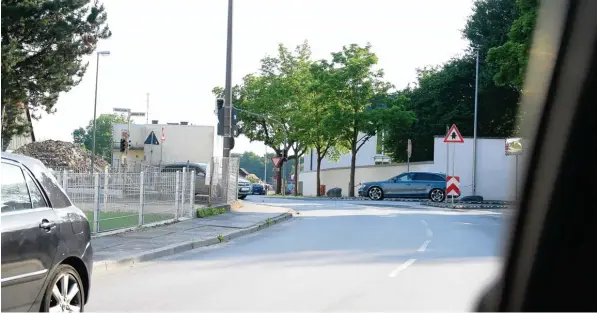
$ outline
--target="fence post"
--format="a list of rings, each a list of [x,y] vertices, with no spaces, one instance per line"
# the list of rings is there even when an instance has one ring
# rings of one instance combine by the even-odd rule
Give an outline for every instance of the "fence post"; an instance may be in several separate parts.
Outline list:
[[[100,213],[99,206],[100,205],[99,200],[100,185],[99,178],[99,173],[95,171],[94,176],[94,210],[93,214],[94,220],[94,233],[98,233],[100,231],[99,226]]]
[[[175,219],[178,220],[179,216],[179,195],[180,191],[179,190],[180,176],[180,172],[176,170],[175,181]]]
[[[190,173],[190,182],[189,207],[189,217],[192,218],[196,215],[194,214],[195,194],[195,182],[196,172],[197,171],[193,170]]]
[[[103,195],[103,203],[104,211],[107,211],[106,208],[108,201],[109,179],[109,171],[107,167],[104,172],[104,176]]]
[[[67,174],[68,173],[67,170],[63,170],[62,179],[62,186],[65,192],[67,192],[67,183],[68,179]]]
[[[140,184],[140,196],[139,219],[138,224],[139,222],[139,226],[142,226],[144,222],[143,220],[144,202],[144,172],[140,172],[139,176]]]
[[[180,215],[183,216],[185,215],[184,211],[185,207],[185,198],[186,186],[186,182],[187,172],[186,167],[183,167],[182,172],[181,194],[181,203],[180,208],[181,210]]]

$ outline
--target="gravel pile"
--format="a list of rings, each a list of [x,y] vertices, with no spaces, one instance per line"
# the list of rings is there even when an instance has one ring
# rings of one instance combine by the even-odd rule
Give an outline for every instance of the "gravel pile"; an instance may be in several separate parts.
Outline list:
[[[91,159],[91,154],[74,144],[67,142],[51,140],[30,143],[21,147],[12,153],[29,156],[40,160],[46,167],[58,170],[71,170],[77,172],[85,172],[89,171]],[[102,171],[109,164],[100,157],[96,157],[94,166],[97,171]]]

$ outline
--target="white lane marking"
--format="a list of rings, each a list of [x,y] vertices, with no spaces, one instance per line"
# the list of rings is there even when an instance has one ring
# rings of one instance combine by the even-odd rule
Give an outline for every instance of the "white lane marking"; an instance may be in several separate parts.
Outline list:
[[[410,259],[405,262],[392,271],[388,276],[389,278],[393,278],[397,276],[399,273],[407,268],[411,265],[417,260],[415,259]]]
[[[426,232],[427,232],[427,236],[431,238],[432,236],[433,238],[433,231],[432,233],[431,229],[427,229]]]
[[[423,225],[425,226],[426,230],[427,237],[431,238],[432,236],[433,238],[433,233],[430,228],[428,222],[424,220],[420,220]]]
[[[421,223],[423,223],[425,227],[429,228],[427,227],[429,227],[428,223],[424,220],[421,220]]]
[[[428,246],[430,244],[431,240],[426,240],[417,251],[420,252],[424,252]]]

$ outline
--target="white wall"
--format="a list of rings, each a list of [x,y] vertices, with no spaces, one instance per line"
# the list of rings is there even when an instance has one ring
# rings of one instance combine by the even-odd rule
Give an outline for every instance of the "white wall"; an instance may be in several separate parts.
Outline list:
[[[162,160],[162,163],[177,162],[188,162],[209,163],[214,154],[217,143],[216,144],[215,128],[211,126],[187,125],[165,125],[155,124],[143,125],[131,124],[130,128],[131,134],[131,147],[142,147],[144,151],[144,161],[153,165],[158,165]],[[163,127],[166,140],[164,143],[160,141],[160,145],[143,145],[152,130],[159,141],[161,137]],[[127,124],[114,124],[113,137],[114,142],[120,142],[121,136],[121,131],[127,129]],[[116,152],[115,158],[119,157]]]
[[[486,200],[513,200],[515,195],[516,156],[505,156],[505,139],[477,138],[477,149],[476,194],[483,196]],[[472,195],[473,151],[473,138],[465,137],[465,142],[461,144],[450,144],[449,158],[454,154],[455,163],[450,160],[448,174],[452,176],[452,169],[454,164],[455,175],[460,176],[462,196]],[[357,163],[355,174],[356,183],[368,181],[384,180],[406,171],[406,164],[369,165],[361,166]],[[346,154],[341,159],[348,159],[348,165],[341,167],[324,168],[321,172],[321,183],[326,185],[327,190],[334,187],[339,187],[343,189],[343,196],[348,194],[348,183],[350,171],[350,155]],[[426,171],[446,173],[446,145],[441,136],[434,139],[434,160],[430,162],[411,163],[410,171]],[[305,172],[300,174],[299,180],[303,182],[303,195],[316,195],[316,164],[313,165],[313,171],[310,171],[309,162],[309,155],[305,159]],[[358,160],[365,161],[367,157],[375,154],[375,143],[373,146],[363,147],[357,156]],[[523,156],[519,156],[518,180],[520,185],[524,171],[522,170]],[[363,158],[359,155],[363,153]],[[314,155],[313,160],[317,160]]]

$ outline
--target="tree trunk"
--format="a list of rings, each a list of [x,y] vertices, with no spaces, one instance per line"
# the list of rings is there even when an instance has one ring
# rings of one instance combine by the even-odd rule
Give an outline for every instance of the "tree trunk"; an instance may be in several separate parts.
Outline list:
[[[349,197],[354,197],[355,195],[354,190],[355,192],[355,178],[356,158],[356,153],[354,152],[352,153],[351,162],[350,176],[349,185]]]
[[[299,173],[298,168],[298,156],[295,160],[294,173],[294,196],[298,196],[298,177]],[[295,154],[296,156],[296,153]]]
[[[318,197],[322,196],[320,191],[321,181],[320,175],[321,165],[322,157],[321,159],[318,152],[317,161],[317,169],[316,180],[317,188],[316,193],[317,197]]]
[[[351,146],[351,163],[350,172],[349,187],[349,191],[348,193],[349,197],[354,197],[355,181],[355,175],[356,161],[357,149],[358,133],[355,129]]]
[[[279,168],[280,171],[277,172],[276,189],[276,194],[282,194],[282,178],[284,162],[283,159],[280,163]]]

